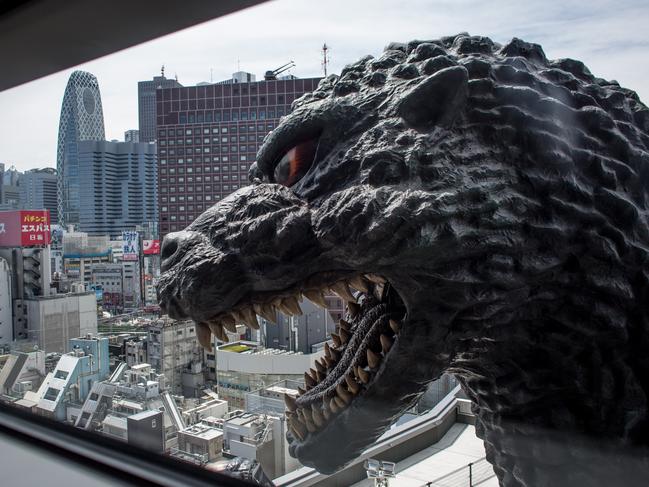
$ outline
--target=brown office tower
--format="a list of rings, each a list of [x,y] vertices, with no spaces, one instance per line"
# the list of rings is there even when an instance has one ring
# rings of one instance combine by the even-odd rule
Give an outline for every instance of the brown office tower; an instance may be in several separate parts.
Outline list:
[[[266,73],[265,80],[256,82],[253,74],[238,72],[229,80],[213,84],[206,83],[195,86],[156,89],[156,99],[158,155],[159,220],[161,237],[170,232],[183,229],[205,210],[230,193],[248,184],[248,171],[266,134],[277,126],[280,118],[288,113],[294,100],[316,88],[321,78],[298,79],[292,76],[278,79],[270,72]]]

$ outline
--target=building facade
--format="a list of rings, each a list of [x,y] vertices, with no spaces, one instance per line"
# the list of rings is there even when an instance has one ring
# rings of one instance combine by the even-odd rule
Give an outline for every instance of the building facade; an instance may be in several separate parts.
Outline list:
[[[248,171],[265,136],[277,126],[280,118],[288,113],[294,100],[318,87],[319,78],[268,80],[256,82],[239,82],[234,80],[224,83],[186,87],[163,88],[156,91],[157,135],[158,147],[159,219],[161,236],[184,228],[205,210],[227,195],[248,184]]]
[[[176,321],[163,318],[147,327],[147,360],[152,368],[165,376],[169,390],[177,395],[183,391],[183,380],[187,380],[187,375],[199,375],[203,378],[202,365],[204,361],[202,348],[198,342],[195,329],[196,325],[193,321],[187,320]]]
[[[80,202],[80,189],[82,181],[79,171],[80,167],[78,143],[85,140],[105,140],[105,135],[102,104],[97,78],[90,73],[82,71],[74,71],[70,77],[64,94],[61,111],[59,127],[57,154],[57,161],[58,179],[57,183],[58,199],[58,223],[66,224],[79,224]]]
[[[57,352],[61,353],[68,352],[69,340],[75,337],[97,333],[97,307],[95,293],[75,293],[35,297],[22,300],[26,310],[29,340],[37,344],[39,348],[49,352]]]
[[[124,141],[127,142],[140,142],[139,134],[139,130],[137,130],[131,129],[133,130],[129,130],[125,131],[124,136]]]
[[[50,211],[50,219],[52,224],[56,224],[58,220],[57,191],[57,172],[55,168],[30,169],[22,175],[20,182],[20,197],[22,209],[46,209]]]
[[[138,82],[138,105],[139,127],[139,140],[142,142],[152,142],[156,140],[156,90],[166,88],[183,87],[178,81],[173,79],[167,79],[164,75],[156,76],[151,80]]]
[[[120,237],[123,230],[134,230],[137,226],[157,220],[155,144],[145,143],[96,141],[84,141],[78,143],[79,177],[84,183],[79,189],[80,208],[78,229],[91,235],[109,235],[114,238]]]
[[[0,164],[0,210],[13,210],[21,208],[21,191],[20,186],[23,174],[20,172],[13,166],[6,169],[4,164]]]

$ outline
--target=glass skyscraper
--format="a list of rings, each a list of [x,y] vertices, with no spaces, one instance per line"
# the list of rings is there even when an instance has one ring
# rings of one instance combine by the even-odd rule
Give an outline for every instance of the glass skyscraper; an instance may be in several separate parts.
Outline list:
[[[65,225],[71,224],[78,225],[80,214],[80,179],[78,142],[85,140],[105,140],[103,113],[98,81],[95,76],[90,73],[82,71],[74,71],[70,77],[65,92],[62,104],[59,128],[57,155],[58,178],[57,182],[58,204],[58,219],[60,224]]]

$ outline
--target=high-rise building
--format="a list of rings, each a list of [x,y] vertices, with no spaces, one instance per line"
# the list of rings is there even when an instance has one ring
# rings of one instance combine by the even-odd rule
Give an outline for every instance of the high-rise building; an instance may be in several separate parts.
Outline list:
[[[114,238],[120,236],[123,230],[135,230],[137,226],[157,221],[157,174],[155,160],[155,144],[126,142],[90,141],[78,142],[79,179],[84,182],[79,191],[79,199],[80,205],[78,229],[91,235],[109,235]]]
[[[152,80],[138,82],[138,104],[139,126],[139,137],[141,142],[153,142],[156,138],[156,90],[160,89],[176,87],[183,87],[178,81],[173,79],[167,79],[162,72],[162,76],[155,76]]]
[[[40,169],[32,169],[25,172],[22,176],[20,182],[20,197],[22,209],[46,209],[50,211],[50,215],[51,223],[58,223],[57,190],[57,170],[49,167]]]
[[[20,172],[13,166],[6,170],[4,164],[0,164],[0,210],[13,210],[21,208],[21,195],[20,186],[23,174]]]
[[[127,142],[140,142],[139,135],[139,130],[136,130],[133,129],[125,131],[124,136],[124,141]]]
[[[88,140],[105,140],[103,112],[98,82],[94,75],[83,71],[74,71],[70,77],[65,92],[62,105],[59,128],[57,155],[58,185],[58,220],[60,224],[78,224],[80,215],[80,189],[82,182],[80,175],[78,142]]]
[[[160,231],[161,235],[182,229],[218,200],[247,184],[248,170],[265,135],[277,126],[280,118],[289,112],[292,101],[316,88],[320,78],[293,79],[274,79],[255,82],[240,82],[234,79],[224,82],[200,86],[165,88],[157,90],[158,181],[159,187]],[[236,79],[252,79],[238,73]]]

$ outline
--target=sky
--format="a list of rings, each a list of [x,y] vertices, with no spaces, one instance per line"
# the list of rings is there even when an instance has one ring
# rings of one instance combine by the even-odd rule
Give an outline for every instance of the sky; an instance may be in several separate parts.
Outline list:
[[[163,64],[168,78],[176,75],[183,85],[190,86],[203,81],[228,79],[236,70],[252,72],[261,80],[266,70],[276,68],[292,60],[297,65],[289,72],[299,77],[322,76],[322,44],[330,46],[329,73],[337,73],[346,65],[367,54],[377,56],[390,41],[406,42],[415,39],[433,39],[462,32],[488,36],[501,44],[515,37],[541,44],[549,59],[568,57],[582,60],[596,76],[616,80],[626,87],[635,90],[645,103],[649,102],[649,3],[645,0],[592,0],[588,1],[562,0],[531,1],[511,0],[409,0],[275,0],[270,2],[184,30],[40,79],[0,93],[0,162],[24,170],[36,167],[56,166],[56,147],[61,103],[68,78],[75,69],[90,71],[99,79],[107,139],[123,140],[124,130],[138,128],[137,101],[137,82],[158,75]]]

